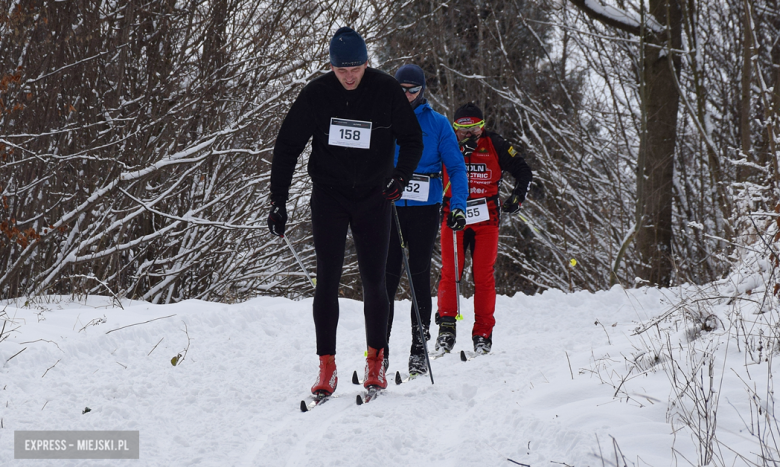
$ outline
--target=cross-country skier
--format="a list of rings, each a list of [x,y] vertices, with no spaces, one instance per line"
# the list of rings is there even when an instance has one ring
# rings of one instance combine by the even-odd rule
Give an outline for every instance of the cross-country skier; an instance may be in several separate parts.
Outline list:
[[[532,180],[532,172],[519,151],[497,134],[486,130],[482,111],[474,103],[467,103],[456,110],[453,124],[467,168],[469,184],[469,194],[465,229],[457,233],[458,253],[458,277],[462,277],[465,258],[465,250],[470,249],[472,258],[472,273],[475,287],[474,298],[475,319],[472,336],[475,353],[482,354],[490,352],[492,347],[492,333],[495,323],[494,315],[496,298],[494,270],[498,246],[500,212],[515,213],[519,210]],[[457,306],[452,231],[447,222],[443,222],[441,229],[442,271],[438,291],[438,316],[439,332],[436,344],[436,350],[451,351],[455,343]],[[503,171],[508,171],[517,181],[510,197],[500,204],[499,192]],[[449,196],[448,192],[444,197],[443,213],[450,213]],[[445,171],[445,185],[448,176]]]
[[[421,131],[413,112],[397,82],[391,75],[368,67],[367,45],[358,33],[345,26],[336,32],[330,43],[330,72],[309,82],[296,99],[282,123],[274,149],[271,173],[271,207],[267,223],[272,234],[283,237],[287,217],[285,204],[297,160],[310,138],[313,143],[307,169],[313,183],[311,198],[312,230],[317,262],[317,277],[313,308],[319,369],[318,380],[311,389],[313,394],[328,395],[334,392],[338,381],[335,361],[337,328],[339,316],[338,292],[344,257],[347,231],[350,227],[356,249],[363,291],[367,352],[365,387],[387,387],[382,358],[387,337],[388,302],[385,287],[385,267],[391,220],[391,201],[400,197],[420,158],[423,149]],[[396,141],[400,147],[397,164],[393,166]]]
[[[430,268],[433,249],[438,232],[443,187],[442,180],[442,163],[446,166],[452,186],[450,203],[451,209],[448,221],[450,227],[460,231],[465,225],[465,213],[468,188],[465,163],[449,120],[430,106],[424,96],[426,86],[424,72],[418,65],[408,64],[398,68],[395,76],[404,91],[422,129],[424,148],[422,157],[401,199],[396,202],[398,216],[404,241],[409,251],[409,264],[413,286],[426,339],[430,337],[431,305]],[[394,313],[394,300],[402,272],[402,253],[396,226],[392,223],[386,271],[387,294],[390,301],[390,313],[388,325],[388,342]],[[408,365],[410,374],[427,374],[427,366],[415,311],[411,309],[412,332],[412,343]],[[388,358],[389,349],[385,347],[385,358]]]

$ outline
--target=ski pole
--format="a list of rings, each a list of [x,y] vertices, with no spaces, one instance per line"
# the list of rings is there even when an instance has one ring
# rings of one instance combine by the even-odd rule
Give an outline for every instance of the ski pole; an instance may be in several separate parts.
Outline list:
[[[460,296],[459,291],[460,279],[458,270],[459,270],[457,251],[457,235],[455,230],[453,230],[453,238],[454,256],[456,284],[457,307],[457,311],[456,320],[462,320],[462,316],[460,312]],[[443,197],[449,187],[451,181],[448,181],[447,185],[444,188],[443,193]]]
[[[283,240],[284,239],[299,265],[309,280],[312,286],[316,291],[316,284],[315,280],[311,277],[302,262],[289,239],[286,236],[282,235]]]
[[[455,277],[457,304],[457,311],[456,320],[462,320],[462,316],[460,310],[460,296],[459,289],[460,281],[459,264],[458,260],[457,235],[456,231],[454,229],[452,230],[453,236],[454,262],[455,273]]]
[[[398,235],[401,246],[401,252],[405,269],[408,279],[413,303],[413,307],[418,323],[418,329],[421,341],[424,347],[424,352],[430,378],[432,384],[434,384],[434,380],[429,356],[422,322],[414,290],[413,281],[409,264],[405,249],[406,247],[402,234],[400,221],[398,215],[396,207],[394,202],[391,202]]]

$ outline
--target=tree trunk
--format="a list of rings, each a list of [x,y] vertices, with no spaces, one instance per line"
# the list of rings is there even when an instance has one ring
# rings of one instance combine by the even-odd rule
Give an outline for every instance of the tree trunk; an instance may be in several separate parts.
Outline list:
[[[771,51],[773,70],[772,76],[773,80],[771,115],[769,119],[768,132],[767,137],[770,153],[767,157],[771,163],[770,168],[772,172],[772,180],[777,191],[780,184],[780,171],[776,154],[776,139],[778,124],[778,116],[780,116],[780,42],[775,41]],[[773,26],[776,30],[780,29],[780,15],[776,15],[773,20]]]
[[[679,73],[679,60],[669,53],[669,48],[680,50],[681,42],[681,9],[676,1],[656,0],[650,2],[650,14],[667,27],[665,34],[657,39],[656,47],[647,47],[644,56],[644,68],[642,76],[646,87],[644,111],[647,124],[643,143],[640,148],[640,156],[645,162],[644,166],[638,168],[638,176],[644,180],[638,184],[637,211],[641,214],[642,222],[636,236],[637,247],[641,260],[640,277],[653,284],[668,286],[672,278],[673,264],[671,252],[672,238],[672,201],[677,122],[679,103],[679,97],[674,73]],[[668,62],[674,60],[673,65]]]
[[[637,168],[637,209],[638,229],[636,237],[636,245],[641,264],[637,268],[640,278],[657,285],[668,286],[672,278],[673,269],[672,248],[672,208],[674,165],[679,99],[675,74],[679,74],[680,63],[678,58],[671,54],[670,49],[680,50],[682,13],[679,0],[649,0],[649,15],[666,28],[662,31],[653,33],[640,25],[628,24],[608,15],[604,11],[592,9],[586,0],[569,0],[576,6],[591,17],[605,24],[636,35],[643,35],[645,43],[640,81],[640,88],[644,88],[640,95],[644,126],[641,136]]]
[[[744,0],[743,25],[743,57],[741,82],[740,111],[740,133],[742,157],[746,158],[748,162],[752,162],[751,147],[751,79],[751,74],[752,64],[751,59],[753,52],[752,37],[751,4],[751,0]],[[737,181],[746,181],[752,171],[746,166],[737,166]]]

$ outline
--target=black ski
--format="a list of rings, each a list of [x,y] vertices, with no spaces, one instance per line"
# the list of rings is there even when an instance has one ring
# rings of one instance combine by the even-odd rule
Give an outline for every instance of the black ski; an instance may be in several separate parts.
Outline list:
[[[307,412],[320,405],[328,401],[333,396],[324,394],[316,394],[309,397],[308,400],[302,400],[300,404],[300,408],[302,412]]]
[[[446,351],[442,349],[438,349],[433,351],[429,352],[429,358],[432,359],[437,359],[449,353],[449,352]]]
[[[460,359],[464,362],[469,361],[475,358],[480,356],[489,355],[489,353],[479,353],[471,351],[468,351],[462,350],[460,354]]]
[[[397,370],[395,377],[395,381],[396,385],[400,385],[404,383],[408,382],[418,377],[419,376],[424,375],[424,373],[413,373],[409,374],[405,377],[400,376],[402,375]]]
[[[368,403],[373,400],[381,394],[383,393],[383,389],[379,387],[375,386],[371,386],[365,391],[361,394],[356,395],[356,405],[362,405]]]

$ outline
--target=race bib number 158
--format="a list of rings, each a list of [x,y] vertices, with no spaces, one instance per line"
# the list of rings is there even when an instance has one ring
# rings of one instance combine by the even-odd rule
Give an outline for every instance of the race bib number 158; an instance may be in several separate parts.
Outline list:
[[[365,149],[370,149],[370,143],[372,124],[371,122],[331,118],[328,145]]]

